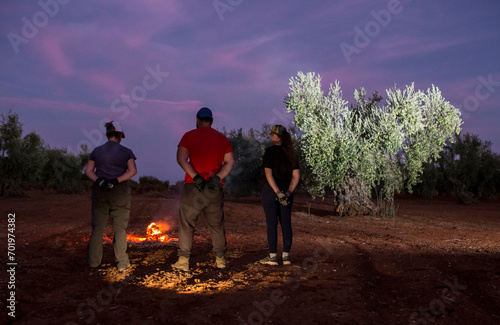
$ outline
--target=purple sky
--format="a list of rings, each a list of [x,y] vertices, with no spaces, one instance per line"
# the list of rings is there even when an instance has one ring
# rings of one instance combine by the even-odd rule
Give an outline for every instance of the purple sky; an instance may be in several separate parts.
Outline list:
[[[370,95],[375,89],[383,93],[396,84],[400,89],[413,82],[418,89],[427,89],[433,84],[440,88],[444,97],[463,112],[463,131],[478,134],[481,139],[492,141],[494,152],[500,152],[500,134],[498,130],[500,111],[500,4],[499,0],[469,1],[392,0],[388,1],[349,0],[337,1],[257,1],[241,0],[195,1],[152,0],[144,1],[104,0],[100,1],[43,0],[39,1],[3,1],[0,5],[1,59],[0,76],[0,112],[5,113],[10,109],[19,114],[25,134],[34,130],[53,148],[67,147],[71,151],[77,151],[80,143],[87,143],[92,148],[104,142],[103,121],[121,121],[127,137],[122,144],[132,149],[137,156],[138,176],[150,175],[173,182],[182,179],[183,173],[175,160],[176,147],[183,133],[195,127],[195,112],[202,106],[209,106],[214,112],[214,128],[260,128],[263,123],[290,124],[292,117],[284,112],[283,99],[288,89],[288,80],[299,71],[320,73],[326,90],[329,83],[339,80],[346,100],[351,101],[354,88],[365,87]]]

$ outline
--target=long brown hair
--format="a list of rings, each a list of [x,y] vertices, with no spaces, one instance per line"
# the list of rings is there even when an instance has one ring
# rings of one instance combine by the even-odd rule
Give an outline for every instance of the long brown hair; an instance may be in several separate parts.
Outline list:
[[[282,149],[283,149],[289,159],[293,169],[293,167],[297,162],[297,155],[294,148],[294,144],[290,134],[285,130],[284,129],[281,136],[280,135]]]

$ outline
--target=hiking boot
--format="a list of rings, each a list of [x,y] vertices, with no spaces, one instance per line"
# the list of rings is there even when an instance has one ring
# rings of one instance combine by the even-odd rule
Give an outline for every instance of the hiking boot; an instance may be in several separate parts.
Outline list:
[[[221,270],[227,269],[226,268],[226,260],[224,256],[220,257],[216,257],[216,267]]]
[[[291,265],[291,261],[289,256],[283,256],[282,259],[283,265]]]
[[[189,271],[189,258],[183,256],[179,256],[179,257],[178,261],[174,264],[170,265],[173,266],[171,267],[178,270],[185,271],[185,272]]]
[[[131,266],[130,262],[129,264],[125,266],[117,267],[118,271],[122,273],[123,272],[127,271]]]
[[[268,256],[267,257],[259,261],[261,264],[270,265],[278,265],[278,261],[276,257],[272,257]]]

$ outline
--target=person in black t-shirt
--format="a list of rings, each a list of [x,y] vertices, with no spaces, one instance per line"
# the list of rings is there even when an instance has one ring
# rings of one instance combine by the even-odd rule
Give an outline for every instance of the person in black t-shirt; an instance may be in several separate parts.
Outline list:
[[[280,125],[274,125],[270,134],[273,146],[266,150],[263,159],[263,166],[266,180],[261,193],[261,199],[266,218],[267,228],[267,235],[269,250],[269,255],[259,262],[268,265],[278,265],[277,252],[277,230],[278,222],[280,223],[283,237],[283,246],[282,259],[283,265],[291,265],[289,253],[291,248],[293,235],[291,221],[291,213],[294,197],[293,193],[299,181],[300,174],[297,156],[294,150],[293,143],[290,135],[284,126]]]
[[[128,180],[137,173],[135,162],[136,158],[132,151],[119,143],[125,137],[121,125],[117,122],[106,123],[106,133],[108,140],[105,144],[95,148],[91,153],[84,172],[94,183],[92,187],[92,231],[88,245],[88,265],[92,268],[98,267],[101,263],[103,254],[103,234],[110,214],[112,218],[114,237],[114,250],[118,271],[124,271],[131,265],[127,253],[127,239],[126,230],[129,220],[131,195]]]

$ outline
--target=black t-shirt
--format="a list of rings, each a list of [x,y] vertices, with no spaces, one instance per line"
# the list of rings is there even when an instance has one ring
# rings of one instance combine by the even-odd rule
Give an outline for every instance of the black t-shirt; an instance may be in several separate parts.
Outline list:
[[[281,146],[275,145],[266,149],[264,156],[262,164],[263,168],[267,168],[272,169],[272,173],[273,177],[277,184],[280,189],[287,189],[291,181],[292,177],[292,171],[299,168],[297,161],[293,166],[290,160]]]

